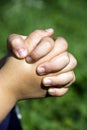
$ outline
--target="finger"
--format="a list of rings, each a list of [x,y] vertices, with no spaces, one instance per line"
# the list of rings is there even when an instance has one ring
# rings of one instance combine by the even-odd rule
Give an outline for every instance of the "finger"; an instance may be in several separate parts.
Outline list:
[[[63,68],[69,64],[69,60],[70,60],[67,52],[64,52],[64,53],[57,56],[56,56],[52,59],[47,62],[46,62],[40,66],[39,67],[38,69],[37,67],[37,72],[40,71],[41,69],[45,71],[39,74],[42,75],[52,73],[61,71]],[[40,70],[38,70],[39,68]]]
[[[29,35],[26,39],[25,42],[27,45],[29,53],[30,54],[37,45],[38,45],[42,38],[46,37],[47,36],[51,36],[54,32],[54,30],[50,28],[51,29],[43,30],[36,30]]]
[[[46,56],[41,59],[40,62],[39,66],[37,68],[37,73],[41,75],[42,72],[43,74],[42,70],[42,66],[43,67],[45,62],[47,62],[56,56],[57,56],[66,51],[68,47],[68,45],[66,41],[62,38],[58,37],[60,38],[58,38],[55,40],[55,44],[53,50]],[[42,65],[41,63],[42,61]],[[44,61],[44,62],[43,63],[43,61]]]
[[[31,53],[29,56],[28,58],[27,56],[27,61],[32,62],[34,62],[38,60],[46,55],[51,51],[54,46],[54,42],[52,38],[48,37],[44,37],[46,38],[43,38],[33,51]]]
[[[8,49],[11,49],[17,58],[24,58],[28,55],[28,51],[26,45],[24,44],[24,40],[26,37],[25,35],[25,37],[20,35],[14,34],[13,34],[9,36],[7,40],[7,45]]]
[[[48,94],[54,96],[62,96],[67,93],[67,91],[70,89],[68,87],[71,85],[73,85],[71,84],[75,82],[75,78],[74,76],[73,80],[64,87],[60,88],[54,88],[56,87],[52,88],[49,88],[48,90]]]
[[[44,63],[42,67],[42,64],[40,69],[40,67],[36,69],[39,71],[38,69],[42,70],[41,69],[43,70],[42,73],[39,74],[42,75],[47,74],[55,72],[56,73],[57,72],[59,74],[64,73],[70,71],[71,71],[76,67],[77,63],[77,61],[72,54],[68,53],[64,52],[66,53],[61,54],[58,56],[57,56],[48,62]]]
[[[70,88],[49,88],[48,91],[49,95],[55,96],[59,96],[57,97],[65,95],[69,89]]]
[[[69,71],[71,72],[68,72],[58,75],[50,77],[47,77],[43,78],[42,84],[43,82],[44,86],[55,86],[59,88],[64,87],[66,87],[69,83],[73,81],[74,83],[75,79],[75,76],[73,71]]]

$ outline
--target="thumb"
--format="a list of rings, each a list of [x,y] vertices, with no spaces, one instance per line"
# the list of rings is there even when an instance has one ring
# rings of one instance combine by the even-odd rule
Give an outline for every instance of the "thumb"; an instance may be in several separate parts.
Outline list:
[[[28,51],[26,45],[24,43],[25,38],[26,40],[26,36],[16,35],[18,34],[13,34],[9,36],[7,40],[7,44],[8,50],[12,51],[16,57],[22,59],[20,58],[24,58],[28,55]]]

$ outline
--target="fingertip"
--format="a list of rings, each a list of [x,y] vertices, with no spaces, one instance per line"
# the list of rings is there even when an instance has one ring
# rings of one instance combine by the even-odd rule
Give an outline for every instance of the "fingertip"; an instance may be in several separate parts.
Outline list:
[[[49,90],[48,88],[48,93],[53,96],[55,96],[56,91],[57,90],[53,88],[53,90],[51,87]]]
[[[54,29],[53,28],[49,28],[44,30],[50,35],[52,35],[54,33]]]
[[[27,56],[25,59],[27,63],[34,63],[34,61],[31,56]]]
[[[14,55],[18,58],[25,58],[27,56],[28,52],[26,45],[25,46],[23,38],[19,35],[13,34],[14,35],[10,35],[8,39],[8,44],[9,46],[8,47],[13,51]]]
[[[49,94],[53,96],[58,96],[58,97],[62,96],[66,94],[69,88],[49,88],[48,91]]]
[[[44,86],[48,86],[46,87],[51,86],[52,86],[52,80],[51,79],[47,77],[48,78],[44,78],[43,81]]]
[[[12,47],[16,56],[19,58],[25,58],[26,57],[28,53],[26,45],[24,43],[23,39],[19,37],[18,37],[14,39],[13,38],[11,45],[12,43]]]
[[[25,58],[27,55],[28,54],[27,49],[26,49],[22,47],[23,48],[19,47],[21,48],[17,50],[14,50],[15,55],[19,58]]]
[[[46,70],[44,66],[38,66],[37,68],[37,72],[39,75],[43,75],[46,74]]]

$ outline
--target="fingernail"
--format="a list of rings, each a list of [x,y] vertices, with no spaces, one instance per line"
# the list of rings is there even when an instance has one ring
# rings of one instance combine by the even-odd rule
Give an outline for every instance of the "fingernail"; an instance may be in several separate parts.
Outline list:
[[[38,67],[37,72],[41,75],[45,74],[45,68],[43,67]]]
[[[49,94],[54,96],[56,92],[56,90],[54,89],[49,89],[48,92]]]
[[[27,56],[27,50],[23,48],[22,48],[17,51],[17,52],[19,56],[19,57],[23,57]]]
[[[48,32],[48,33],[52,33],[54,30],[51,28],[44,30]]]
[[[46,77],[43,81],[44,85],[47,86],[51,86],[51,80],[47,78]]]
[[[29,55],[28,57],[27,55],[26,60],[28,63],[32,63],[33,61],[33,60]]]

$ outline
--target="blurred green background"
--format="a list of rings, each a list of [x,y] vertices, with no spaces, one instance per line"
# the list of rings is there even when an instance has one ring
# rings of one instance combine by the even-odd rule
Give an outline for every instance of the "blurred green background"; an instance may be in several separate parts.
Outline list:
[[[23,101],[18,104],[22,115],[22,121],[21,119],[22,126],[24,130],[87,130],[87,0],[0,0],[0,57],[1,57],[5,54],[6,50],[6,40],[8,36],[9,35],[13,33],[27,35],[31,32],[36,29],[46,29],[51,27],[54,28],[55,32],[54,37],[57,36],[62,36],[66,38],[69,44],[69,51],[77,58],[78,64],[77,68],[75,69],[76,77],[76,81],[73,85],[69,91],[64,97],[56,98],[51,98],[41,99],[35,100]]]

